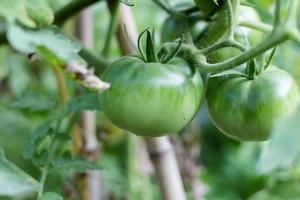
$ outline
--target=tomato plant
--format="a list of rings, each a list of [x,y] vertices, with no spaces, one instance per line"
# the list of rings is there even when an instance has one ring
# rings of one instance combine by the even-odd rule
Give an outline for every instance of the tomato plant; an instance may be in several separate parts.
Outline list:
[[[35,199],[40,200],[85,199],[180,200],[191,199],[224,200],[247,199],[263,200],[268,199],[299,199],[300,111],[299,76],[300,29],[299,0],[142,0],[136,1],[132,0],[0,0],[0,199]],[[155,41],[154,35],[160,35],[161,42]]]

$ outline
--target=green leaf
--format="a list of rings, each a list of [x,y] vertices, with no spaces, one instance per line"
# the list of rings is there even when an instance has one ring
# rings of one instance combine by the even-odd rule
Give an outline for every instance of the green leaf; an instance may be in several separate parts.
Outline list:
[[[0,195],[5,196],[17,196],[36,191],[39,189],[39,183],[34,179],[5,158],[5,156],[2,150],[0,150]]]
[[[71,99],[69,103],[68,104],[68,111],[71,112],[78,112],[84,110],[101,110],[98,95],[98,93],[88,93],[86,94],[85,94],[76,98]]]
[[[23,156],[26,159],[32,159],[37,148],[38,144],[42,142],[41,139],[45,138],[48,133],[52,127],[53,126],[53,122],[52,120],[48,120],[39,126],[35,129],[33,131],[29,137],[26,144],[24,149]]]
[[[26,8],[26,1],[24,0],[0,0],[0,16],[1,16],[7,20],[8,22],[13,23],[17,21],[24,25],[28,27],[32,27],[32,28],[36,27],[36,25],[34,21],[29,17]]]
[[[69,158],[61,157],[57,157],[52,160],[52,165],[53,163],[54,170],[72,170],[78,172],[85,172],[91,170],[97,170],[101,169],[101,167],[95,163],[90,162],[81,158]]]
[[[269,173],[279,168],[289,168],[298,157],[300,152],[300,144],[299,146],[300,136],[299,132],[300,128],[299,120],[300,118],[300,105],[295,113],[284,119],[279,120],[272,132],[271,140],[265,145],[257,166],[259,171],[262,173]]]
[[[50,24],[54,21],[54,14],[51,8],[46,0],[26,0],[26,6],[28,13],[29,17],[33,19],[36,23],[38,27],[42,27],[46,26]]]
[[[7,37],[11,45],[17,50],[24,53],[29,54],[35,52],[43,46],[44,52],[46,49],[49,54],[56,59],[66,62],[72,60],[79,60],[78,52],[79,52],[81,48],[80,44],[73,41],[66,36],[59,32],[58,28],[53,26],[41,29],[35,30],[30,29],[13,24],[9,24],[8,28]]]
[[[27,89],[31,79],[30,78],[30,74],[28,73],[27,66],[28,61],[23,57],[25,56],[14,54],[8,54],[7,59],[7,64],[9,68],[9,80],[8,78],[10,88],[13,94],[18,95],[25,91]]]
[[[60,194],[52,192],[47,192],[43,194],[40,200],[63,200],[63,198]]]
[[[16,101],[12,103],[12,107],[20,109],[25,109],[33,112],[44,111],[48,111],[52,109],[56,104],[56,102],[48,97],[48,96],[39,95],[39,94],[31,92],[28,92],[24,93],[18,97],[17,97]]]

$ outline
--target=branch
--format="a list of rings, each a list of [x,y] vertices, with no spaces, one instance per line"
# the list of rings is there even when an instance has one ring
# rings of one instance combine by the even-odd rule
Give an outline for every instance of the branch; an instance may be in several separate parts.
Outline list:
[[[68,4],[62,8],[58,10],[55,14],[55,19],[54,24],[58,25],[62,25],[66,20],[72,17],[85,8],[95,3],[102,1],[103,0],[76,0],[72,1]]]
[[[85,8],[93,4],[102,1],[100,0],[76,0],[71,2],[62,8],[58,10],[55,14],[55,19],[54,24],[57,25],[61,25],[67,20]],[[102,73],[109,63],[104,59],[100,57],[95,55],[89,50],[83,47],[80,51],[79,55],[95,68],[96,74],[98,74]],[[8,43],[8,41],[6,37],[6,31],[2,31],[4,32],[0,32],[0,45],[3,44]]]

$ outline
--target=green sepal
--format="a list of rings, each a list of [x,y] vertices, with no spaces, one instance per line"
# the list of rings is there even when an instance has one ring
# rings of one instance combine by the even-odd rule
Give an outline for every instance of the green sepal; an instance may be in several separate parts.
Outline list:
[[[142,37],[144,34],[149,28],[146,29],[140,33],[140,35],[138,37],[137,46],[138,44],[137,48],[138,46],[138,50],[140,54],[140,55],[145,62],[147,62],[146,58],[143,51],[141,44],[141,41]]]
[[[254,61],[256,65],[255,64],[256,71],[256,75],[257,75],[263,72],[264,70],[264,68],[265,56],[262,54],[260,55],[256,58],[255,57]]]
[[[270,65],[273,59],[276,52],[276,48],[275,46],[272,50],[270,55],[268,56],[266,61],[264,65],[264,70],[266,70]]]
[[[257,72],[256,68],[256,64],[255,60],[253,60],[247,63],[246,74],[248,78],[252,80],[255,79]]]
[[[165,47],[161,47],[160,50],[159,50],[157,55],[158,57],[159,62],[162,62],[165,58],[166,60],[167,55],[169,54],[169,50]]]
[[[147,35],[146,42],[146,56],[147,62],[157,62],[158,60],[157,54],[153,39],[153,36],[149,30],[146,30]]]
[[[120,2],[126,5],[131,7],[135,5],[127,0],[120,0]]]
[[[162,63],[166,63],[173,59],[178,53],[182,45],[183,41],[183,37],[182,37],[179,42],[177,46],[175,46],[177,47],[173,49],[167,57],[163,60],[162,59]]]

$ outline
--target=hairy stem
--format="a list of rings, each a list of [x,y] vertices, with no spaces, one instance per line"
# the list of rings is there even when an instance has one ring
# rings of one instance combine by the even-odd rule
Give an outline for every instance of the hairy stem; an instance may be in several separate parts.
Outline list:
[[[260,54],[285,41],[289,39],[289,37],[285,30],[286,29],[280,30],[282,28],[278,28],[278,30],[274,30],[274,32],[265,40],[261,43],[255,47],[246,51],[242,54],[238,56],[222,62],[214,64],[210,64],[205,62],[199,61],[201,62],[197,63],[197,58],[195,61],[195,66],[199,68],[201,71],[208,72],[219,72],[227,70],[238,66],[254,58]]]
[[[107,3],[110,8],[111,17],[108,30],[106,36],[105,43],[102,51],[102,55],[105,57],[108,57],[111,41],[113,36],[117,29],[119,18],[119,1],[114,1],[116,0],[110,1],[111,0],[107,1]]]
[[[230,47],[235,48],[243,52],[247,50],[247,48],[242,44],[234,40],[233,40],[227,39],[229,40],[225,40],[217,43],[212,46],[209,47],[205,49],[199,51],[203,54],[206,55],[223,48]]]
[[[61,126],[61,122],[60,119],[57,123],[57,125],[53,136],[52,137],[51,143],[49,149],[49,153],[46,162],[45,166],[41,169],[42,174],[41,175],[40,184],[40,188],[38,192],[37,199],[38,200],[40,200],[43,194],[44,189],[46,182],[48,174],[51,161],[55,151],[56,147],[55,135],[59,132],[60,124]]]
[[[268,33],[272,31],[273,30],[273,26],[270,25],[262,22],[254,22],[246,20],[240,20],[239,22],[239,26],[241,26],[245,27],[259,31],[266,33]]]

